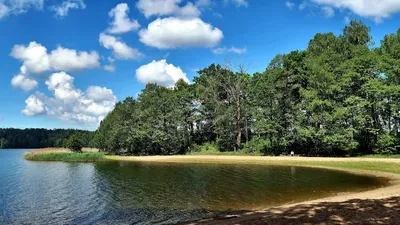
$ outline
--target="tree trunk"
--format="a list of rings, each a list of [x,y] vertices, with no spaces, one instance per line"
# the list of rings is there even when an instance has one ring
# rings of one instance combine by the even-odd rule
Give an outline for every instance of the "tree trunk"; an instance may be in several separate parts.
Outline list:
[[[240,100],[237,100],[236,105],[236,140],[235,151],[239,151],[240,150],[241,142],[241,109]]]

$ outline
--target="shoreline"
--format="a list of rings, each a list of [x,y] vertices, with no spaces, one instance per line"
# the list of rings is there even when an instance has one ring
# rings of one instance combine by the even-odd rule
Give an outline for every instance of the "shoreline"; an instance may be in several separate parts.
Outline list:
[[[296,224],[295,220],[288,221],[282,214],[289,212],[293,209],[300,210],[305,208],[318,209],[327,204],[342,205],[347,204],[351,205],[358,204],[359,201],[382,201],[384,205],[388,205],[391,198],[396,198],[394,208],[400,208],[400,159],[390,158],[329,158],[285,157],[253,156],[195,155],[161,156],[103,156],[108,161],[155,163],[183,163],[208,164],[212,163],[225,164],[238,164],[286,166],[308,167],[335,170],[361,175],[380,177],[388,180],[388,186],[360,192],[353,192],[339,193],[335,196],[320,198],[312,200],[275,206],[260,210],[258,209],[250,209],[244,213],[232,213],[221,216],[184,223],[182,224],[219,224],[223,221],[224,224],[263,224],[267,223],[274,224]],[[30,154],[45,154],[50,152],[46,150],[33,150]],[[350,218],[358,215],[346,215]],[[279,217],[283,217],[278,221],[274,220]],[[63,151],[55,151],[61,153],[65,152],[65,148]],[[54,148],[50,151],[54,153]],[[314,224],[315,221],[310,223]]]
[[[328,217],[321,220],[320,214],[326,215],[331,213],[323,212],[317,212],[313,209],[330,208],[344,208],[335,214],[346,215],[351,220],[358,221],[363,220],[358,215],[363,215],[367,208],[362,208],[362,204],[369,205],[376,201],[380,200],[384,206],[392,204],[392,199],[396,197],[394,207],[400,207],[400,159],[386,158],[319,158],[297,157],[279,157],[257,156],[225,156],[203,155],[191,155],[187,156],[106,156],[107,159],[125,162],[142,162],[165,163],[214,163],[237,164],[288,166],[308,167],[333,170],[356,174],[388,179],[388,186],[360,192],[353,192],[339,193],[335,196],[325,197],[307,201],[291,203],[270,207],[263,209],[251,209],[245,212],[234,212],[195,221],[186,222],[181,224],[267,224],[299,224],[303,223],[312,224],[319,223],[324,224],[332,218]],[[397,171],[388,172],[376,171],[376,168],[363,169],[341,168],[341,163],[367,163],[367,165],[375,166],[380,163],[389,163],[393,164],[397,167]],[[362,212],[354,212],[351,216],[342,211],[351,210],[346,208],[342,205],[354,205],[359,204]],[[297,218],[298,212],[306,209],[311,210],[315,217],[307,215],[306,218]],[[344,221],[331,221],[335,224],[349,224]],[[328,162],[339,163],[327,166],[323,166]],[[392,224],[392,222],[386,223],[383,220],[383,224]],[[380,215],[386,212],[379,211]],[[387,208],[386,213],[389,213]]]

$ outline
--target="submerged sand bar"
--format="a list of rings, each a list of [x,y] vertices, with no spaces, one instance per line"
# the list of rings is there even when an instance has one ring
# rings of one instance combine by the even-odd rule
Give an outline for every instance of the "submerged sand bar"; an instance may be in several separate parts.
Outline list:
[[[194,155],[196,156],[146,156],[142,157],[120,156],[105,156],[109,159],[124,161],[172,163],[222,163],[272,165],[293,166],[300,166],[339,170],[357,174],[370,175],[389,179],[389,186],[358,193],[342,193],[336,196],[330,197],[304,202],[284,205],[263,210],[252,210],[228,214],[193,222],[187,224],[305,224],[400,224],[400,159],[384,158],[323,158],[291,157],[236,156]]]

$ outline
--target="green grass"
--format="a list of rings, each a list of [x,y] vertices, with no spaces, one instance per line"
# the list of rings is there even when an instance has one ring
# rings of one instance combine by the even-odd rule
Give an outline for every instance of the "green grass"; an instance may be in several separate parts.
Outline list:
[[[362,161],[361,157],[359,161],[343,161],[309,160],[306,158],[302,158],[302,160],[287,160],[283,159],[275,160],[267,160],[245,159],[241,160],[219,159],[205,160],[201,159],[197,160],[195,158],[192,162],[203,163],[208,163],[235,164],[249,164],[283,166],[294,166],[317,167],[322,167],[343,169],[356,170],[362,170],[378,172],[384,172],[391,173],[400,174],[400,163],[396,162],[367,161]],[[191,162],[190,160],[184,160],[183,162]]]
[[[382,162],[364,162],[360,161],[356,162],[336,161],[307,161],[303,162],[291,162],[290,164],[294,165],[303,166],[318,166],[335,168],[348,169],[364,170],[369,171],[382,172],[386,172],[391,173],[400,174],[400,163]]]
[[[400,158],[400,154],[394,155],[388,155],[380,154],[377,154],[373,155],[368,155],[362,156],[360,157],[369,158]]]
[[[29,154],[29,153],[24,156],[25,159],[33,161],[52,161],[73,162],[94,162],[107,160],[104,158],[105,154],[106,153],[92,152],[89,152],[85,153],[56,153],[34,154]]]

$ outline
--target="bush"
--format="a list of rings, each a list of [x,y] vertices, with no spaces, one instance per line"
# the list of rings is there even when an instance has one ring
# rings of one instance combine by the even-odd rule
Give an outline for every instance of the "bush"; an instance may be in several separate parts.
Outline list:
[[[378,137],[378,139],[376,145],[374,149],[374,152],[380,154],[399,154],[400,152],[400,139],[394,136],[387,134],[383,134]]]
[[[194,144],[196,145],[193,145],[193,151],[196,152],[206,152],[210,151],[214,152],[218,152],[219,150],[218,146],[214,143],[205,143],[201,145]]]
[[[70,137],[67,143],[67,148],[68,148],[73,152],[78,153],[82,153],[83,144],[81,140],[77,135],[74,135]]]
[[[274,155],[273,148],[271,145],[270,140],[257,137],[252,138],[249,142],[244,144],[243,147],[243,151],[246,153],[257,153],[267,155]]]

